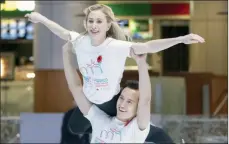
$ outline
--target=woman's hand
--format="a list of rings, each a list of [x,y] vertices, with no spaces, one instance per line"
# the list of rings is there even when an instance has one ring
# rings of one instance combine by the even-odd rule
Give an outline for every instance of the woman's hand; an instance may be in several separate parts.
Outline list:
[[[41,23],[43,24],[56,35],[62,39],[67,41],[68,40],[69,40],[70,35],[70,31],[64,28],[58,24],[50,20],[44,16],[39,13],[35,12],[31,12],[33,13],[29,13],[24,16],[27,17],[29,21],[30,21],[34,23]]]
[[[203,38],[200,36],[196,34],[190,34],[183,36],[179,37],[182,43],[187,44],[200,43],[204,43],[205,42],[204,38]]]
[[[24,16],[27,17],[29,21],[33,22],[34,23],[38,23],[44,20],[46,18],[44,16],[39,13],[35,12],[31,12],[29,15],[29,13]]]

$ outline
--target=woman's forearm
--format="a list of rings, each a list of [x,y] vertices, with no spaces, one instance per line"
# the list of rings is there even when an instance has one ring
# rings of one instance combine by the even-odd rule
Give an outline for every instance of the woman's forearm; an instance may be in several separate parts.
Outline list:
[[[182,41],[181,37],[175,37],[177,38],[173,38],[161,39],[149,41],[145,43],[148,49],[148,52],[153,53],[154,53],[164,50],[173,46],[177,44],[182,43]]]
[[[54,22],[43,16],[43,17],[40,22],[41,23],[43,24],[51,31],[56,35],[61,38],[67,41],[67,39],[68,41],[70,36],[69,34],[69,30],[68,30],[64,28],[58,24]]]
[[[171,38],[163,39],[153,40],[143,43],[136,43],[132,45],[133,51],[134,49],[135,54],[155,53],[156,53],[171,47],[175,45],[180,43],[189,44],[199,43],[203,43],[206,41],[202,37],[196,34],[188,34],[188,35],[176,37],[175,38]]]
[[[177,44],[182,43],[182,38],[180,37],[175,37],[177,38],[173,38],[163,39],[153,40],[143,43],[139,43],[133,44],[132,48],[134,49],[135,54],[139,54],[152,53],[156,53],[171,47]]]

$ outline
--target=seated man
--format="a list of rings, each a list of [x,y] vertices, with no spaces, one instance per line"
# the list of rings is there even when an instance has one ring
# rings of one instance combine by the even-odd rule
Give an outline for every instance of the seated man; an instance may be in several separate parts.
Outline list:
[[[72,127],[70,131],[70,126],[73,126],[68,124],[71,118],[71,121],[75,121],[77,118],[77,114],[74,114],[75,111],[76,113],[76,108],[74,107],[65,113],[65,115],[63,119],[63,122],[61,132],[61,144],[88,144],[90,141],[90,135],[92,132],[91,126],[88,130],[87,130],[83,136],[81,135],[83,134],[76,134],[76,133],[71,131],[72,129]],[[174,143],[168,134],[162,129],[153,125],[151,125],[149,134],[148,135],[146,140],[144,141],[158,144],[160,144],[165,143],[170,144]]]
[[[117,115],[113,117],[108,115],[93,104],[87,99],[82,90],[82,85],[80,85],[80,77],[76,74],[72,60],[71,54],[71,49],[63,49],[64,70],[68,85],[71,92],[75,100],[78,107],[83,114],[90,122],[92,126],[92,136],[91,143],[144,143],[149,133],[150,129],[150,121],[151,87],[150,80],[148,72],[148,67],[146,61],[146,55],[140,56],[132,56],[136,61],[138,66],[139,76],[139,86],[138,82],[134,82],[128,83],[126,87],[122,91],[120,96],[118,99],[116,107],[117,111]]]

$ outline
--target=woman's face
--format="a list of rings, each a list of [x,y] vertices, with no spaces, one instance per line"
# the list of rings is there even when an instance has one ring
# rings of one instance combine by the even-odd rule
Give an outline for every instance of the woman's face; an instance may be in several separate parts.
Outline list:
[[[110,27],[110,25],[107,21],[106,15],[100,10],[93,10],[95,11],[91,11],[88,16],[86,23],[86,28],[89,34],[89,35],[94,41],[99,40],[99,41],[107,39],[106,38],[106,34]]]

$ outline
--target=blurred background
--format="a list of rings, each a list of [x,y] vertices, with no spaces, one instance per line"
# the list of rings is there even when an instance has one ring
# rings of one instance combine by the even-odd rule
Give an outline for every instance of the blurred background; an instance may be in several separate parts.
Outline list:
[[[33,11],[38,12],[69,30],[80,32],[84,32],[83,23],[83,9],[95,3],[102,3],[110,6],[119,20],[118,22],[125,32],[131,35],[132,39],[137,42],[144,42],[150,40],[164,38],[170,38],[185,35],[191,33],[197,34],[205,38],[206,43],[189,45],[179,44],[171,48],[155,54],[148,54],[149,71],[152,85],[152,103],[151,107],[152,117],[152,122],[167,131],[174,141],[178,143],[183,139],[187,142],[197,143],[204,142],[227,142],[228,128],[228,56],[228,23],[227,25],[228,11],[228,1],[161,1],[146,1],[142,2],[134,1],[87,1],[11,1],[3,0],[1,3],[1,63],[1,143],[12,143],[20,141],[20,115],[23,113],[38,114],[49,113],[64,113],[73,107],[73,99],[71,94],[68,89],[66,81],[64,76],[61,49],[65,42],[56,36],[44,26],[41,24],[34,24],[25,19],[24,15]],[[123,75],[123,82],[128,79],[138,79],[138,74],[135,62],[127,58],[125,71]]]

